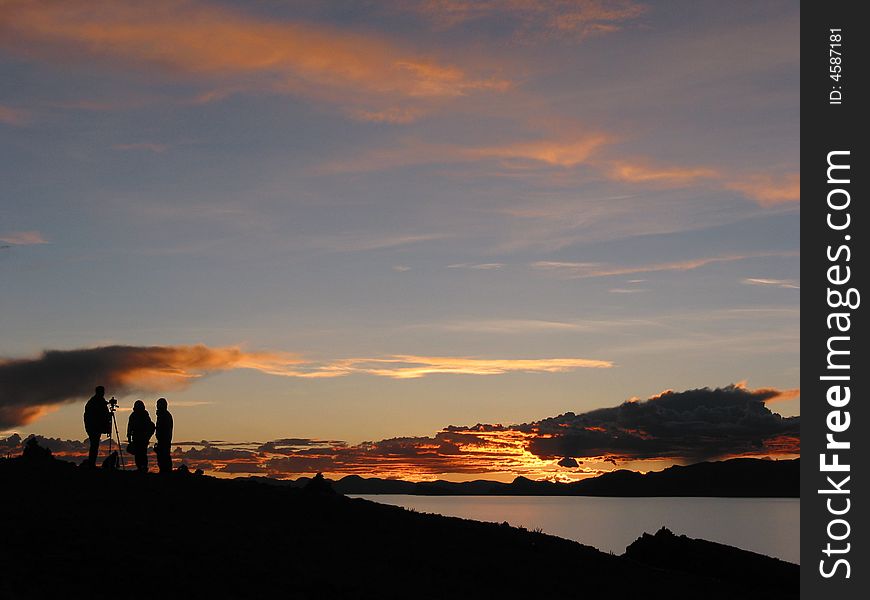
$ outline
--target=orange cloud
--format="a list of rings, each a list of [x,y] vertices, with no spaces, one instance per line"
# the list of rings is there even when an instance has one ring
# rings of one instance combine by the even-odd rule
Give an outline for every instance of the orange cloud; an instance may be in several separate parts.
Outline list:
[[[392,107],[382,110],[352,110],[348,113],[350,117],[360,121],[379,123],[404,124],[411,123],[419,119],[424,113],[423,109],[417,108]]]
[[[612,361],[577,358],[512,359],[488,359],[464,357],[431,357],[408,355],[397,355],[387,358],[356,358],[338,361],[324,366],[317,372],[324,375],[331,373],[338,375],[361,373],[400,379],[412,379],[434,374],[495,375],[511,372],[542,373],[553,373],[566,372],[582,368],[609,368],[613,366]]]
[[[644,183],[661,184],[669,186],[682,186],[690,184],[700,179],[709,179],[717,177],[718,173],[714,170],[702,167],[655,166],[646,161],[623,161],[612,161],[605,170],[610,179],[631,183]]]
[[[623,22],[636,19],[648,11],[645,6],[631,0],[425,0],[421,2],[399,2],[400,6],[429,18],[437,27],[450,28],[470,21],[498,18],[502,24],[508,26],[514,37],[527,41],[539,38],[559,37],[580,40],[595,34],[607,33],[619,30]]]
[[[40,232],[36,231],[21,231],[19,232],[9,232],[4,234],[0,234],[0,242],[13,245],[30,245],[47,244],[48,242]]]
[[[741,181],[733,182],[727,185],[728,189],[735,190],[756,201],[762,206],[767,206],[800,201],[800,173],[790,173],[781,176],[764,174],[751,176]]]
[[[65,59],[98,60],[128,68],[142,68],[195,77],[204,82],[220,82],[219,89],[285,92],[358,107],[371,115],[389,115],[396,101],[423,101],[450,98],[481,90],[505,90],[510,83],[494,77],[481,77],[402,48],[374,35],[355,34],[317,24],[265,19],[199,0],[154,0],[145,4],[128,0],[73,0],[37,2],[11,0],[0,7],[0,43],[27,56],[61,56]],[[415,109],[406,109],[401,118],[410,119]]]
[[[425,141],[407,140],[397,146],[379,149],[367,149],[365,153],[324,165],[319,171],[327,174],[384,170],[412,165],[435,164],[469,164],[499,161],[502,172],[527,178],[542,178],[550,184],[558,180],[573,184],[582,180],[578,167],[584,167],[610,181],[659,188],[681,188],[703,184],[712,189],[736,191],[765,207],[799,200],[799,173],[782,176],[751,176],[737,183],[731,182],[729,173],[706,166],[657,163],[647,158],[613,159],[613,145],[621,140],[618,135],[598,130],[585,131],[579,130],[568,135],[563,132],[529,141],[509,141],[501,144],[480,146],[452,144],[433,144]],[[367,120],[391,122],[404,122],[399,112],[394,120],[391,116],[359,116]],[[536,212],[515,212],[516,216],[541,216],[539,208]],[[483,175],[492,171],[482,170]]]
[[[364,155],[338,161],[322,166],[320,172],[330,174],[339,173],[376,171],[412,165],[435,164],[466,164],[487,161],[499,161],[510,166],[520,166],[534,168],[574,168],[591,161],[597,151],[616,140],[615,136],[602,132],[595,131],[577,133],[552,139],[545,138],[524,142],[510,142],[499,145],[475,146],[464,146],[456,144],[436,144],[411,140],[398,147],[367,150]]]
[[[615,137],[602,133],[594,133],[563,140],[543,140],[497,146],[466,149],[463,153],[466,157],[487,159],[492,158],[515,159],[522,159],[536,161],[549,165],[563,167],[573,167],[588,161],[593,154],[605,145],[615,141]]]
[[[800,397],[800,388],[789,389],[785,390],[778,390],[770,388],[764,388],[755,391],[759,393],[772,393],[773,395],[768,398],[765,402],[768,403],[780,402],[794,399]]]

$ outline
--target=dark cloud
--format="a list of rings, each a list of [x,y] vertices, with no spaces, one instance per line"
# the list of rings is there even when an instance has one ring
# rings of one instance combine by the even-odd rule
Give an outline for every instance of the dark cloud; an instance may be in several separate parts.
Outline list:
[[[281,438],[283,439],[273,440],[260,445],[257,450],[261,452],[276,453],[291,453],[300,448],[311,447],[321,447],[346,446],[345,442],[334,440],[324,440],[304,438]]]
[[[187,461],[228,461],[247,460],[252,461],[256,460],[258,454],[249,450],[230,448],[223,448],[212,445],[206,445],[205,447],[199,448],[190,448],[185,450],[177,446],[173,452],[173,458],[183,459]]]
[[[0,439],[0,455],[18,456],[31,438],[35,439],[40,446],[48,449],[59,458],[76,460],[87,455],[89,444],[87,440],[66,440],[59,438],[54,438],[31,434],[23,438],[19,434],[15,433],[5,439]],[[110,442],[107,438],[101,441],[102,448],[109,447]]]
[[[290,437],[261,444],[250,450],[232,450],[206,446],[175,453],[187,461],[207,460],[218,463],[218,468],[226,473],[258,472],[262,470],[275,477],[321,472],[413,478],[449,473],[483,474],[502,471],[535,476],[560,474],[560,469],[579,469],[584,460],[617,465],[624,461],[663,459],[684,462],[739,455],[777,455],[799,453],[799,417],[784,418],[768,409],[766,403],[788,393],[770,389],[752,390],[733,385],[718,389],[705,388],[680,392],[669,391],[644,401],[629,401],[615,407],[599,409],[580,414],[570,413],[521,425],[479,424],[468,427],[450,426],[432,436],[399,437],[350,445],[340,441]]]
[[[767,408],[766,403],[782,393],[770,389],[752,390],[732,385],[716,389],[704,388],[679,392],[669,391],[644,401],[628,401],[616,407],[599,409],[580,414],[570,413],[517,427],[536,434],[528,446],[534,454],[543,458],[574,457],[614,457],[622,460],[664,458],[695,460],[746,454],[761,454],[770,449],[775,453],[798,452],[800,417],[784,418]]]
[[[29,423],[56,405],[77,400],[87,400],[97,385],[104,385],[108,393],[120,395],[134,391],[159,391],[182,388],[202,374],[235,368],[250,368],[262,370],[274,370],[289,360],[280,355],[267,353],[246,353],[237,348],[211,348],[203,345],[187,346],[157,346],[143,347],[115,345],[95,348],[68,350],[47,350],[36,358],[18,359],[0,359],[0,428],[8,428]]]
[[[58,438],[49,438],[37,435],[30,435],[22,441],[22,445],[27,443],[30,438],[35,438],[40,446],[47,448],[54,453],[66,454],[87,453],[89,446],[88,441],[69,440],[65,440]],[[109,444],[109,440],[105,438],[102,442],[104,446]]]
[[[5,456],[16,456],[20,454],[23,447],[22,444],[22,439],[19,434],[15,433],[4,439],[0,439],[0,455]]]
[[[260,474],[264,473],[264,467],[256,463],[246,462],[239,462],[237,463],[228,463],[221,467],[216,469],[217,472],[233,474]],[[201,465],[196,465],[201,469]]]

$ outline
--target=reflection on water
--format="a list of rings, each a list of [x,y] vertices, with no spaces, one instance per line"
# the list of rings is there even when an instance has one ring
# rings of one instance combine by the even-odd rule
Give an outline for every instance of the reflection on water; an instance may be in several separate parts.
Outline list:
[[[360,497],[377,502],[412,508],[418,511],[485,521],[504,522],[532,529],[540,528],[544,532],[573,540],[619,554],[643,532],[653,533],[664,525],[676,533],[723,543],[798,563],[800,535],[799,521],[800,499],[758,498],[649,498],[457,496],[364,495]]]

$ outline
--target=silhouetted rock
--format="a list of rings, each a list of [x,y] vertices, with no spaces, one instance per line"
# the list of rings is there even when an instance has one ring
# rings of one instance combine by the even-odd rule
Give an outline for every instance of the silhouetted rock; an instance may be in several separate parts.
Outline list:
[[[329,481],[326,480],[321,473],[317,473],[315,477],[309,480],[309,481],[302,490],[308,494],[335,495],[336,493],[333,489]]]
[[[711,577],[740,592],[740,597],[779,598],[797,598],[799,594],[799,566],[774,558],[710,541],[689,538],[684,535],[678,536],[663,526],[655,535],[645,533],[627,548],[624,556],[634,561],[659,568],[679,571],[689,574]]]
[[[22,457],[25,461],[32,462],[43,462],[53,460],[52,453],[50,449],[40,446],[36,438],[30,437],[25,444],[23,450]]]
[[[119,455],[117,451],[113,451],[102,461],[101,468],[109,470],[113,470],[119,468]]]

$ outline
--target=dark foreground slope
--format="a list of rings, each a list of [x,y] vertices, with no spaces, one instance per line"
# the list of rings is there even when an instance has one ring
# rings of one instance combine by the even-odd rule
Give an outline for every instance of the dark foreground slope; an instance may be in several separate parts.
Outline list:
[[[39,459],[0,459],[0,482],[3,492],[0,598],[318,598],[585,598],[600,599],[650,597],[687,598],[797,598],[797,566],[788,564],[792,577],[769,586],[762,580],[748,582],[739,572],[712,571],[694,562],[688,570],[658,552],[655,564],[609,555],[573,542],[512,527],[423,514],[338,495],[314,485],[305,490],[177,473],[166,476],[84,469],[47,457]],[[750,562],[763,572],[772,559],[755,555]]]

